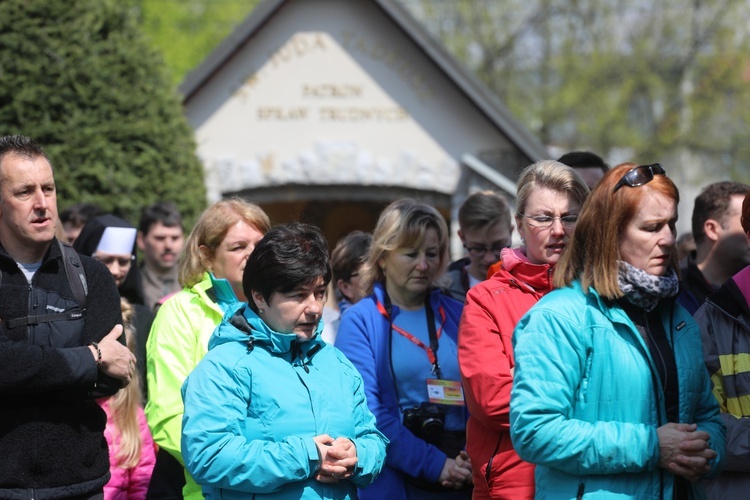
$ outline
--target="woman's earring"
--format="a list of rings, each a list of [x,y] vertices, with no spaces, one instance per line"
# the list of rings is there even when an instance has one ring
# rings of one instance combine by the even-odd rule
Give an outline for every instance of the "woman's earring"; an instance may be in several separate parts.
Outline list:
[[[259,314],[263,314],[264,313],[264,309],[259,309]]]

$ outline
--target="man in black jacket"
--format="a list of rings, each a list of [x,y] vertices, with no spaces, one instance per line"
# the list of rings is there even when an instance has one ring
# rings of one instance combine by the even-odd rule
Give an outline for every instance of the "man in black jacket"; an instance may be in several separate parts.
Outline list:
[[[102,498],[102,488],[109,478],[109,462],[106,442],[103,435],[106,417],[96,402],[96,398],[112,395],[129,381],[134,369],[134,357],[119,339],[122,333],[119,296],[111,275],[102,264],[63,248],[54,235],[57,218],[56,193],[52,168],[45,154],[31,139],[21,136],[0,137],[0,397],[2,401],[0,412],[0,499],[58,498],[93,499]],[[71,260],[67,267],[64,263],[65,257]]]
[[[739,182],[723,181],[710,184],[704,188],[695,199],[692,216],[692,232],[697,250],[690,253],[684,261],[680,263],[681,269],[682,289],[677,301],[692,314],[705,302],[706,298],[730,278],[750,263],[750,247],[741,226],[742,202],[750,186]]]

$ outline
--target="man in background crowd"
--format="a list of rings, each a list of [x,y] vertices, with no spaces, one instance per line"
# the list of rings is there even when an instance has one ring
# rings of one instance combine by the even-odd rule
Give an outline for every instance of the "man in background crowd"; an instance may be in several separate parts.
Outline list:
[[[744,233],[740,222],[743,199],[750,186],[739,182],[723,181],[707,185],[695,199],[692,216],[692,230],[696,248],[681,265],[681,274],[683,290],[677,299],[692,315],[705,301],[706,297],[716,290],[733,275],[750,263],[750,247]]]
[[[590,191],[609,169],[608,164],[599,156],[594,153],[586,151],[573,151],[565,154],[558,159],[559,162],[575,169],[584,180]]]
[[[471,287],[486,279],[490,266],[500,260],[501,249],[511,246],[513,228],[509,206],[504,197],[491,191],[480,191],[469,196],[460,207],[458,216],[459,222],[459,236],[469,256],[451,264],[446,274],[451,279],[446,294],[464,303],[466,294]]]
[[[184,240],[184,231],[181,214],[172,203],[160,201],[148,206],[143,209],[138,229],[137,244],[144,255],[144,262],[141,269],[142,280],[145,304],[152,311],[156,303],[162,298],[181,289],[178,279],[178,268],[177,264],[182,248]]]
[[[67,241],[72,246],[87,221],[106,212],[98,206],[90,203],[79,203],[62,210],[59,215]]]

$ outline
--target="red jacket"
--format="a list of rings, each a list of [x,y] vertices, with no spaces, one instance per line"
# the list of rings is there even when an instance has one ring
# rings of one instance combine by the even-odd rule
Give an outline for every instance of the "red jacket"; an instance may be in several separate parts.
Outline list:
[[[458,353],[464,391],[470,415],[467,425],[467,451],[472,461],[474,485],[474,499],[531,499],[534,495],[534,465],[522,461],[513,449],[509,434],[509,405],[513,378],[514,360],[511,341],[514,329],[518,321],[541,297],[552,289],[552,270],[550,265],[536,265],[528,261],[522,249],[504,249],[496,274],[468,291],[459,330]]]

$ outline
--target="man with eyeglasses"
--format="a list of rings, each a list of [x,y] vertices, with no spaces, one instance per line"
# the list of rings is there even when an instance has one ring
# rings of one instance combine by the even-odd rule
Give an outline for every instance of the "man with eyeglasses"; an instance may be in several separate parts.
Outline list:
[[[499,260],[501,250],[511,245],[513,228],[509,206],[504,197],[491,191],[480,191],[469,196],[459,209],[459,236],[467,253],[467,257],[450,264],[447,274],[451,282],[445,291],[448,295],[464,303],[466,294],[471,287],[486,279],[490,266]]]
[[[750,247],[741,226],[742,201],[750,186],[739,182],[723,181],[707,185],[695,199],[692,217],[692,231],[696,246],[696,251],[690,253],[685,261],[680,263],[683,289],[678,297],[678,302],[692,314],[705,302],[706,298],[730,278],[750,263]]]

